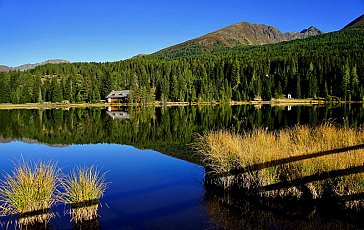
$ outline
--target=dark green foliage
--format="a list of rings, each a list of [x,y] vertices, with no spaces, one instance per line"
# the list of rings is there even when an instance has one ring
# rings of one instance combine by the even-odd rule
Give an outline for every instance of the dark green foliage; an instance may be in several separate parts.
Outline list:
[[[6,138],[21,139],[25,138],[49,144],[75,144],[98,143],[115,143],[132,145],[142,148],[150,148],[158,150],[162,147],[180,146],[184,147],[193,141],[193,133],[201,133],[212,129],[216,130],[224,128],[238,132],[243,132],[257,128],[266,127],[271,130],[294,126],[296,124],[310,124],[314,126],[329,120],[333,120],[342,125],[347,122],[349,126],[360,126],[364,118],[364,108],[358,104],[345,104],[339,105],[319,106],[315,107],[303,106],[292,107],[291,111],[284,107],[264,105],[258,110],[253,105],[236,106],[224,105],[214,106],[156,107],[139,107],[119,108],[127,111],[130,115],[130,119],[113,119],[107,114],[105,109],[93,108],[63,110],[59,109],[47,110],[0,110],[0,136]]]
[[[10,87],[9,83],[10,79],[8,76],[3,76],[5,77],[0,77],[0,103],[5,103],[10,102]]]
[[[329,98],[333,96],[346,100],[363,100],[364,94],[364,30],[353,30],[347,29],[341,31],[289,42],[285,42],[273,45],[255,46],[245,46],[230,48],[219,46],[208,52],[201,52],[200,48],[192,49],[178,54],[161,52],[157,55],[146,56],[118,62],[106,63],[81,63],[47,64],[25,72],[18,72],[0,73],[0,102],[20,103],[46,101],[59,102],[65,100],[72,102],[96,102],[105,98],[111,90],[131,89],[130,101],[143,103],[155,100],[162,101],[182,101],[186,102],[201,101],[213,101],[252,100],[258,97],[269,100],[273,97],[282,97],[290,94],[295,98],[313,98],[318,97]]]

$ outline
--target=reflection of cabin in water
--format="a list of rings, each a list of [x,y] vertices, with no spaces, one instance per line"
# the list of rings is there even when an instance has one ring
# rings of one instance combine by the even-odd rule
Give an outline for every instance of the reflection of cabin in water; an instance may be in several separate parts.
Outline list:
[[[109,93],[109,95],[105,98],[107,98],[107,102],[111,103],[112,102],[128,102],[128,98],[130,93],[130,90],[118,90],[114,91],[114,90]]]
[[[130,119],[130,115],[128,111],[127,110],[127,109],[122,108],[124,109],[113,107],[108,107],[108,111],[106,113],[111,117],[114,119]]]

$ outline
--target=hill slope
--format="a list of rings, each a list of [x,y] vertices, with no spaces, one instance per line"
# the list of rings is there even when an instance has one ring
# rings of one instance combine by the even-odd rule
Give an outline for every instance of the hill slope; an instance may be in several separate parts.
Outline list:
[[[364,14],[360,16],[350,23],[344,27],[344,29],[356,27],[363,27],[364,25]]]
[[[261,24],[254,24],[243,22],[232,25],[211,33],[202,36],[162,50],[155,54],[169,55],[185,53],[186,54],[191,54],[211,51],[214,49],[222,47],[229,47],[229,48],[241,45],[258,45],[278,43],[278,42],[294,40],[322,34],[320,30],[314,27],[310,27],[300,32],[295,32],[283,33],[273,26],[268,26]]]

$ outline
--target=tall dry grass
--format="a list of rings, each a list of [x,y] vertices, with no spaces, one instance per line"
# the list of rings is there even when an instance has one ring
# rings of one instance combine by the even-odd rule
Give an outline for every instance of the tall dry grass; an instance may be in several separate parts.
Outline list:
[[[71,205],[70,213],[73,220],[77,223],[92,220],[97,218],[98,216],[97,212],[100,198],[102,197],[107,187],[107,183],[105,181],[105,174],[101,174],[99,170],[93,166],[89,168],[78,168],[72,171],[62,182],[63,187],[65,191],[62,197],[63,202]]]
[[[50,162],[39,162],[38,164],[34,162],[25,162],[23,159],[16,167],[12,174],[6,174],[5,179],[1,181],[0,190],[0,203],[2,204],[0,210],[0,215],[6,216],[7,215],[16,215],[20,216],[18,223],[20,225],[32,225],[38,223],[47,223],[52,215],[48,211],[57,200],[58,169],[57,170],[56,165]]]
[[[360,128],[341,128],[329,123],[313,128],[306,126],[299,125],[279,131],[270,131],[262,129],[258,129],[240,134],[234,133],[226,130],[212,131],[198,137],[194,145],[198,155],[202,156],[208,179],[212,177],[212,182],[227,189],[237,186],[244,189],[254,189],[279,182],[292,180],[315,174],[364,165],[364,149],[355,150],[319,156],[319,152],[364,144],[364,130]],[[316,181],[305,185],[311,191],[313,198],[323,197],[328,190],[335,195],[347,195],[359,192],[364,192],[364,174],[360,173],[338,178],[331,178],[325,181]],[[318,153],[316,157],[299,161],[269,167],[256,171],[248,172],[238,175],[220,177],[214,176],[224,174],[239,169],[248,168],[255,165],[314,153]],[[294,187],[281,191],[267,192],[260,195],[279,196],[290,194],[298,197],[302,195],[302,189]]]

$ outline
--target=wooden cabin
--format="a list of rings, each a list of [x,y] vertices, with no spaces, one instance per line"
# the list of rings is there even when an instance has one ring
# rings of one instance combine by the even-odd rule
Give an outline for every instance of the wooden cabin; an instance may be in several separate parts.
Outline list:
[[[130,90],[118,90],[114,91],[114,90],[109,93],[109,94],[106,98],[108,103],[117,102],[128,102],[129,100],[129,98]]]

